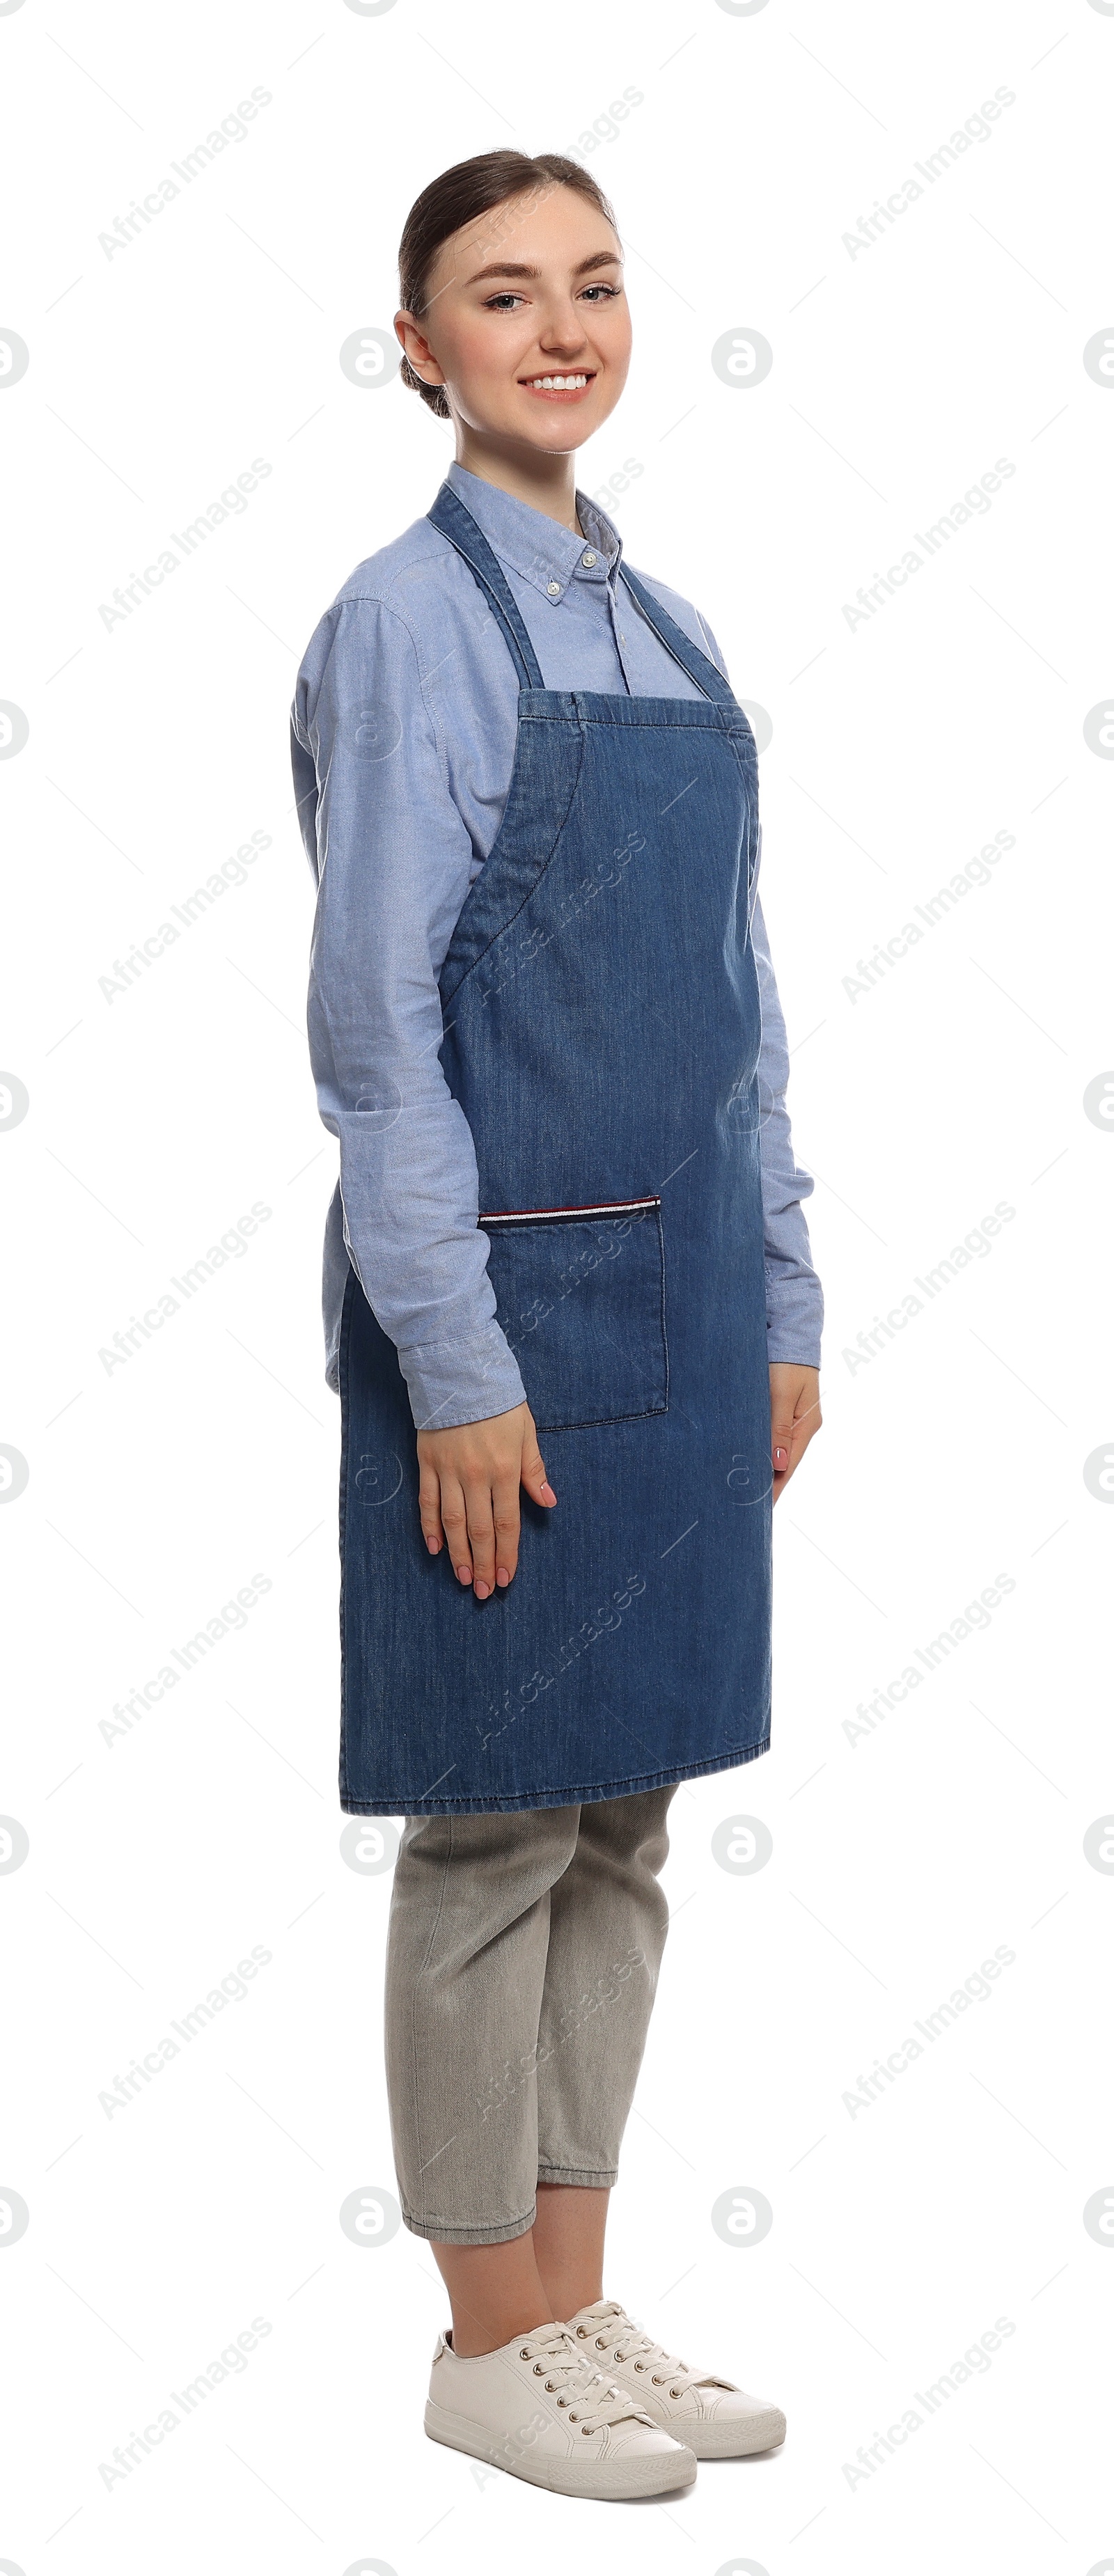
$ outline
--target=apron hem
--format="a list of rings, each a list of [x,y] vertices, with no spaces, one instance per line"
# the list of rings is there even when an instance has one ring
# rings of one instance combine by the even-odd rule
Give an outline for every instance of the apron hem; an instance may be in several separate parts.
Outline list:
[[[620,1796],[633,1795],[741,1766],[767,1753],[771,1739],[769,1732],[756,1744],[734,1750],[716,1759],[706,1759],[618,1781],[578,1788],[531,1790],[500,1797],[408,1799],[402,1794],[372,1802],[341,1795],[341,1810],[348,1814],[378,1816],[457,1814],[501,1814],[538,1808],[590,1804]]]

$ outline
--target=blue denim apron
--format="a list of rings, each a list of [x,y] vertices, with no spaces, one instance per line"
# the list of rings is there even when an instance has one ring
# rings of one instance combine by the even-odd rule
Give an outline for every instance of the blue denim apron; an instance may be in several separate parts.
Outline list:
[[[342,1807],[356,1815],[508,1811],[617,1797],[742,1764],[768,1748],[770,1708],[771,1462],[757,1072],[761,1012],[748,922],[758,834],[755,747],[749,723],[724,679],[627,568],[620,576],[667,649],[705,696],[693,700],[549,691],[497,559],[464,503],[444,484],[428,516],[468,564],[503,632],[521,688],[514,768],[500,830],[462,908],[442,969],[443,1072],[472,1129],[499,1321],[518,1361],[557,1505],[546,1511],[525,1497],[517,1577],[481,1604],[421,1538],[414,1424],[396,1352],[350,1273],[341,1327]]]

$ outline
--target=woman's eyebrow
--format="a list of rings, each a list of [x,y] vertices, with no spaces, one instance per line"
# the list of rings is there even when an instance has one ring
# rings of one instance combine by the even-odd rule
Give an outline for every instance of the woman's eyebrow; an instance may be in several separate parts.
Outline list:
[[[511,277],[523,279],[537,279],[543,273],[537,266],[506,261],[495,261],[482,268],[462,283],[468,285],[496,277]],[[622,254],[602,251],[586,256],[570,273],[576,278],[606,265],[619,264]]]

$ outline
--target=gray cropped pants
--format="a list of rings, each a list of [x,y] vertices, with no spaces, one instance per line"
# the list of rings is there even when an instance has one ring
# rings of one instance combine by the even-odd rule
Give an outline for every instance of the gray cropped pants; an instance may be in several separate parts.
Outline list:
[[[419,2236],[464,2244],[498,2243],[528,2232],[535,2218],[537,2182],[611,2186],[642,2055],[668,1923],[668,1907],[657,1878],[668,1852],[666,1816],[676,1783],[662,1789],[598,1802],[502,1814],[409,1817],[395,1868],[388,1938],[385,2028],[387,2079],[396,2169],[405,2224]]]

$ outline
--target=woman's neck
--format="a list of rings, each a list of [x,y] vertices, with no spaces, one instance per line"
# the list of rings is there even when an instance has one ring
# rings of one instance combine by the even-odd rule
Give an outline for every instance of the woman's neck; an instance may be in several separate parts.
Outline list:
[[[503,440],[473,430],[469,424],[457,423],[457,463],[481,480],[505,491],[577,535],[581,535],[576,509],[575,456],[535,452],[517,441]]]

